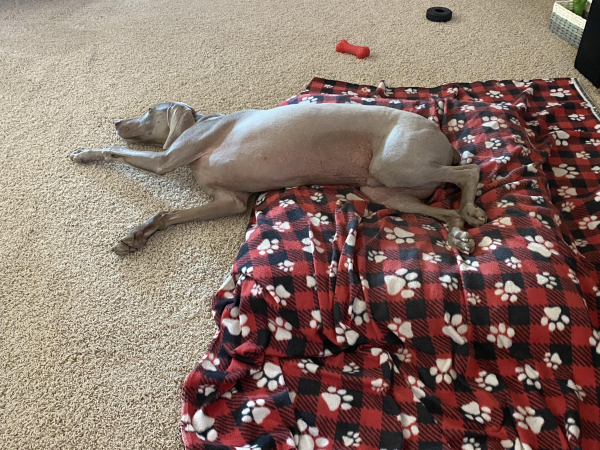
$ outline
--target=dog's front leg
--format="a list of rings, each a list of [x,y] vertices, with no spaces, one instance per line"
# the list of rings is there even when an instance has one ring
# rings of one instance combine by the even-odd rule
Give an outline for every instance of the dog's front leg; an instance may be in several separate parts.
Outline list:
[[[132,230],[115,244],[112,249],[117,255],[124,256],[134,252],[142,248],[150,237],[158,231],[161,231],[172,225],[189,222],[198,221],[204,221],[237,214],[246,211],[249,193],[222,191],[212,192],[213,201],[194,208],[182,210],[176,210],[168,212],[159,212],[141,225]]]

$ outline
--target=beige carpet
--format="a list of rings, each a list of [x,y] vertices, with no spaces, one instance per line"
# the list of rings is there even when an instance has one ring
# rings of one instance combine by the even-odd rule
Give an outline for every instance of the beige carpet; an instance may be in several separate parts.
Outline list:
[[[301,91],[313,75],[371,84],[385,78],[391,86],[434,86],[452,81],[579,76],[572,66],[577,51],[547,30],[553,1],[483,1],[381,0],[375,1],[193,0],[0,0],[0,271],[2,382],[0,389],[0,449],[179,449],[179,385],[200,359],[215,330],[210,313],[210,298],[226,275],[244,235],[246,216],[176,227],[152,238],[147,248],[134,257],[118,258],[109,249],[121,235],[159,210],[195,205],[206,200],[185,168],[162,178],[115,164],[79,166],[66,158],[76,147],[104,147],[118,142],[112,124],[115,119],[137,115],[150,105],[167,100],[185,101],[202,112],[229,112],[246,108],[268,108]],[[335,52],[335,43],[342,39],[371,47],[371,57],[362,61]],[[456,16],[449,24],[437,24],[425,21],[425,8],[439,4],[452,8]],[[600,103],[600,92],[581,80],[596,102]]]

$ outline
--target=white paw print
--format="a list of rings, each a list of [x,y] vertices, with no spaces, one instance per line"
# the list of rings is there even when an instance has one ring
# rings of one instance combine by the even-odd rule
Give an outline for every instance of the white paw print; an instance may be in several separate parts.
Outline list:
[[[459,265],[459,269],[463,271],[478,271],[479,269],[479,263],[476,259],[472,258],[471,258],[464,260],[462,256],[458,255],[457,258],[457,264]]]
[[[485,127],[490,128],[494,130],[498,130],[501,128],[506,128],[509,126],[505,123],[505,119],[500,119],[494,116],[490,116],[492,117],[483,117],[482,119],[483,123],[482,126]]]
[[[207,440],[211,442],[216,440],[218,436],[217,431],[213,427],[215,419],[210,417],[206,415],[202,409],[196,411],[193,417],[192,424],[192,428],[197,434],[199,438],[203,440]],[[187,419],[189,422],[189,415]]]
[[[253,421],[258,424],[262,424],[265,418],[270,414],[270,410],[265,406],[265,399],[257,399],[246,402],[245,408],[241,412],[242,416],[241,420],[245,423],[252,423]]]
[[[423,261],[427,261],[436,264],[442,262],[442,257],[434,252],[429,252],[427,253],[423,253],[422,256]]]
[[[328,269],[329,276],[332,278],[337,276],[338,270],[338,262],[336,261],[332,261]]]
[[[360,326],[364,323],[370,322],[369,314],[367,310],[367,304],[365,301],[358,298],[355,298],[353,302],[349,305],[349,309],[348,313],[357,326]]]
[[[346,435],[342,436],[342,439],[346,447],[358,447],[360,444],[362,440],[359,434],[359,432],[356,432],[348,431]]]
[[[378,378],[376,379],[371,381],[371,386],[372,390],[378,393],[384,392],[385,391],[389,388],[389,384],[383,379],[382,378]]]
[[[574,210],[575,208],[575,207],[574,203],[570,202],[563,202],[561,205],[562,211],[566,212],[570,212]]]
[[[590,154],[589,152],[576,152],[576,157],[578,158],[585,159],[589,159],[591,155]],[[600,139],[598,142],[598,145],[600,145]],[[591,143],[589,140],[587,143]]]
[[[368,251],[368,255],[367,257],[369,261],[371,261],[379,263],[388,258],[385,256],[383,251],[374,250],[370,250]]]
[[[589,339],[589,342],[592,347],[595,347],[596,354],[600,354],[600,332],[594,330],[592,334]]]
[[[453,341],[460,345],[464,345],[467,341],[465,336],[468,331],[468,325],[462,323],[462,316],[459,314],[452,315],[446,311],[444,318],[446,325],[442,328],[442,332],[446,335],[450,337]]]
[[[278,263],[278,268],[283,271],[285,272],[289,272],[293,271],[294,266],[294,262],[288,261],[290,260],[286,260],[283,262]]]
[[[576,284],[580,284],[579,280],[576,273],[573,269],[569,268],[569,272],[568,275],[571,280]]]
[[[397,350],[396,354],[397,357],[401,362],[410,363],[411,359],[412,359],[412,355],[409,350],[406,347],[401,350]]]
[[[458,120],[454,118],[455,119],[451,119],[448,123],[448,130],[451,131],[458,131],[463,128],[464,128],[464,120]]]
[[[509,301],[513,303],[518,300],[518,295],[522,290],[511,280],[509,280],[504,283],[500,282],[495,284],[495,295],[500,296],[502,301]]]
[[[428,231],[437,231],[438,228],[436,226],[428,224],[424,224],[423,223],[422,228]],[[598,194],[600,197],[600,192]],[[600,201],[599,199],[598,201]]]
[[[394,240],[397,244],[408,243],[414,243],[414,234],[396,226],[393,230],[389,228],[384,228],[384,230],[387,234],[386,235],[386,239],[390,240]]]
[[[573,380],[569,379],[567,383],[567,386],[572,389],[580,401],[583,401],[583,399],[586,395],[583,390],[582,386],[575,383]]]
[[[492,158],[498,163],[496,164],[505,164],[510,161],[510,156],[505,155],[496,158]]]
[[[474,111],[475,109],[475,107],[471,105],[464,105],[459,109],[463,112]]]
[[[353,396],[347,393],[346,389],[339,389],[332,386],[328,388],[327,392],[322,393],[321,396],[325,401],[330,411],[335,411],[341,408],[343,410],[350,410],[352,407],[351,403],[353,400]]]
[[[461,165],[470,164],[473,162],[473,158],[475,155],[468,151],[464,151],[461,155],[461,161],[460,163]]]
[[[315,103],[318,101],[318,98],[313,96],[308,96],[310,97],[303,97],[300,102]]]
[[[407,380],[413,394],[413,399],[416,403],[427,395],[423,389],[425,386],[423,382],[419,379],[418,379],[413,376],[408,376]]]
[[[514,202],[511,201],[507,199],[501,199],[497,204],[498,207],[507,208],[515,205]]]
[[[302,250],[312,254],[316,251],[320,253],[324,253],[324,248],[322,247],[322,243],[318,240],[314,238],[313,232],[309,229],[309,236],[301,241],[304,246]]]
[[[557,130],[550,133],[551,134],[555,136],[555,144],[558,146],[567,146],[568,144],[568,140],[571,136],[566,132],[562,130]]]
[[[313,215],[312,213],[307,213],[307,216],[312,224],[315,226],[328,225],[329,223],[329,217],[321,212],[317,212],[317,213]]]
[[[526,407],[517,406],[515,411],[513,413],[513,417],[517,422],[518,426],[524,429],[531,429],[536,435],[540,432],[545,421],[542,417],[535,415],[536,411],[532,408],[528,406]]]
[[[481,300],[479,296],[478,295],[471,292],[468,292],[467,295],[467,300],[470,304],[475,305],[481,303]]]
[[[548,258],[552,255],[556,255],[560,254],[554,249],[554,244],[549,241],[546,241],[542,236],[536,235],[535,237],[531,236],[525,236],[525,239],[530,242],[527,247],[528,249],[541,255]]]
[[[548,326],[549,330],[552,332],[556,330],[563,331],[566,325],[570,324],[570,320],[568,316],[562,314],[562,309],[557,306],[555,307],[545,307],[544,310],[545,316],[541,318],[540,322],[542,326]]]
[[[489,236],[485,236],[480,242],[478,245],[480,247],[484,250],[487,251],[491,250],[495,250],[500,246],[502,245],[500,240],[491,238]]]
[[[435,378],[436,383],[440,383],[443,381],[448,384],[453,383],[451,382],[457,378],[457,373],[452,367],[452,359],[448,358],[437,358],[436,361],[436,366],[431,367],[429,372],[431,376]]]
[[[508,268],[509,267],[513,269],[522,268],[522,265],[520,260],[513,256],[510,257],[512,258],[508,258],[503,261],[507,264]]]
[[[419,429],[417,423],[417,418],[413,416],[402,413],[397,417],[400,422],[402,427],[402,431],[404,439],[409,439],[413,436],[419,435]]]
[[[558,189],[558,194],[562,197],[566,198],[570,198],[576,196],[577,192],[576,188],[564,186],[563,186]]]
[[[322,321],[321,314],[320,310],[313,310],[312,312],[311,310],[311,315],[312,319],[310,321],[310,327],[314,329],[318,329],[321,327]]]
[[[550,91],[550,95],[559,98],[563,98],[566,96],[572,95],[570,94],[572,93],[568,90],[564,90],[563,88],[557,88],[555,89],[551,89]]]
[[[324,450],[329,444],[329,439],[320,436],[320,433],[317,427],[309,427],[304,420],[300,419],[297,422],[298,429],[300,434],[293,436],[293,441],[288,443],[291,448],[314,450]]]
[[[313,201],[318,203],[322,201],[324,197],[323,193],[319,192],[314,192],[310,197]]]
[[[411,322],[407,321],[404,321],[400,318],[397,317],[393,319],[393,323],[388,324],[388,328],[399,338],[404,342],[407,339],[413,338],[413,335]]]
[[[280,367],[270,362],[264,363],[263,370],[253,375],[253,379],[258,380],[257,385],[259,387],[266,387],[272,391],[276,390],[280,386],[284,386],[284,378]]]
[[[264,239],[261,244],[257,245],[257,250],[259,250],[259,255],[273,254],[275,250],[279,250],[279,240],[275,239],[271,240],[267,239]]]
[[[559,354],[558,353],[554,353],[546,352],[544,356],[544,361],[546,364],[546,366],[555,370],[559,367],[558,366],[562,364],[562,361]]]
[[[503,94],[501,92],[493,90],[491,90],[487,92],[491,98],[502,98],[503,96]],[[502,87],[506,86],[502,83],[497,83],[497,86]]]
[[[480,371],[478,376],[475,380],[479,387],[489,392],[493,391],[494,388],[499,386],[499,381],[496,375],[489,373],[485,371]]]
[[[206,370],[211,371],[215,371],[218,369],[216,368],[220,363],[220,359],[213,353],[209,353],[204,355],[202,359],[201,366]]]
[[[490,140],[485,142],[485,147],[488,149],[497,149],[501,148],[502,144],[502,142],[500,139],[492,138]]]
[[[566,421],[565,425],[567,438],[569,440],[573,439],[577,440],[579,438],[580,432],[580,428],[577,423],[574,417],[569,417]]]
[[[361,369],[360,368],[356,363],[352,362],[348,363],[350,364],[344,365],[343,369],[343,373],[354,375],[359,373]]]
[[[469,134],[469,135],[461,139],[465,142],[471,144],[475,142],[475,137]]]
[[[589,217],[584,217],[579,223],[579,228],[582,230],[595,230],[598,226],[600,223],[597,216],[593,215]]]
[[[248,320],[248,316],[244,314],[241,314],[239,319],[240,323],[241,331],[243,337],[247,337],[250,333],[251,331],[250,327],[246,325],[246,324]]]
[[[479,441],[477,441],[474,437],[470,437],[466,436],[463,439],[463,445],[461,446],[461,450],[480,450],[481,447]]]
[[[482,192],[484,185],[483,183],[478,183],[476,193],[476,197],[478,197],[482,195]]]
[[[439,279],[443,287],[448,289],[451,291],[458,288],[458,278],[454,277],[452,277],[449,275],[445,275],[441,277],[439,277]]]
[[[497,327],[492,325],[490,328],[491,333],[487,335],[487,340],[496,344],[500,349],[504,348],[509,349],[512,345],[512,339],[515,335],[515,330],[511,327],[507,327],[504,323],[500,323]]]
[[[269,285],[266,288],[270,295],[273,297],[277,304],[279,304],[283,306],[287,306],[287,301],[292,295],[287,291],[283,285],[279,285],[276,287]]]
[[[600,139],[591,139],[586,141],[586,144],[591,145],[598,146],[596,147],[600,146]],[[586,157],[589,158],[589,157],[590,156]]]
[[[400,293],[403,298],[412,298],[415,294],[415,290],[420,288],[421,284],[418,280],[419,273],[415,271],[409,272],[408,269],[403,268],[396,271],[394,275],[390,275],[383,277],[386,284],[388,294],[394,296]]]
[[[346,325],[340,322],[335,328],[336,334],[336,339],[339,344],[347,343],[347,345],[352,346],[355,344],[359,337],[359,334],[355,331],[351,329]]]
[[[290,199],[283,199],[285,200],[280,200],[279,205],[284,208],[288,208],[287,207],[295,204],[296,203],[294,200]]]
[[[572,121],[579,121],[579,122],[584,120],[585,118],[585,116],[584,115],[576,114],[572,114],[567,117]]]
[[[537,390],[541,389],[541,384],[539,380],[539,372],[532,367],[528,364],[523,367],[516,367],[515,371],[518,375],[518,380],[524,382],[526,385],[535,387]]]
[[[536,219],[548,228],[552,228],[549,223],[541,214],[537,214],[533,211],[531,211],[530,213],[529,211],[529,216],[535,219]]]
[[[308,358],[304,359],[300,359],[302,360],[296,364],[301,369],[303,373],[309,373],[316,374],[320,366],[313,361],[312,359]]]
[[[529,126],[539,126],[539,121],[537,120],[533,120],[525,123]]]
[[[556,178],[565,177],[571,179],[576,178],[579,174],[577,167],[568,165],[563,163],[556,167],[552,167],[553,172]]]
[[[491,409],[486,406],[481,406],[475,401],[473,401],[461,407],[466,418],[477,422],[484,425],[484,422],[489,422],[491,419]]]
[[[600,166],[594,166],[593,168],[592,166],[592,171],[596,174],[600,174]]]
[[[547,288],[548,289],[553,289],[558,286],[556,278],[548,273],[549,272],[544,272],[541,274],[536,274],[537,283]]]
[[[291,329],[292,331],[292,325],[281,317],[277,317],[275,321],[269,320],[269,324],[268,326],[271,332],[275,334],[275,338],[277,341],[290,340],[292,337]]]

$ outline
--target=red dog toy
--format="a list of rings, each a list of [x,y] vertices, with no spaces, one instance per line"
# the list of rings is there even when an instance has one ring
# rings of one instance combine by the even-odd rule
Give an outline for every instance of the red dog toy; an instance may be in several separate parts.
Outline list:
[[[345,40],[341,40],[336,46],[336,51],[342,53],[346,53],[355,55],[359,59],[363,59],[370,55],[370,49],[365,46],[357,46],[350,44]]]

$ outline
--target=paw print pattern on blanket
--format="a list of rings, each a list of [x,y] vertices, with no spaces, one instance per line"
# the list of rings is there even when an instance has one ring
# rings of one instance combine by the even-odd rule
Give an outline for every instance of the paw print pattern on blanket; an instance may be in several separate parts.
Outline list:
[[[430,119],[443,130],[464,161],[481,167],[476,203],[490,218],[482,227],[468,229],[476,244],[473,254],[466,257],[447,247],[447,228],[429,217],[389,210],[368,200],[357,188],[342,186],[307,186],[272,191],[259,195],[229,281],[214,295],[212,308],[219,331],[205,356],[184,383],[181,422],[182,439],[188,450],[298,448],[329,450],[336,448],[398,449],[400,441],[408,448],[561,448],[600,448],[600,440],[593,430],[600,428],[600,417],[584,413],[599,407],[600,319],[598,313],[600,254],[600,122],[571,79],[460,83],[434,88],[387,88],[388,98],[373,98],[374,88],[316,79],[303,94],[289,99],[285,104],[333,102],[383,106],[405,110]],[[446,184],[425,201],[434,207],[459,209],[461,193],[455,186]]]

